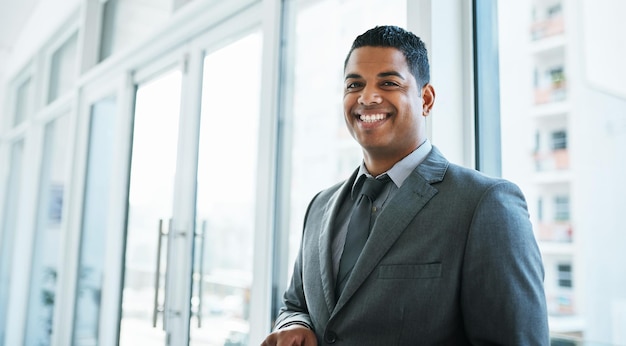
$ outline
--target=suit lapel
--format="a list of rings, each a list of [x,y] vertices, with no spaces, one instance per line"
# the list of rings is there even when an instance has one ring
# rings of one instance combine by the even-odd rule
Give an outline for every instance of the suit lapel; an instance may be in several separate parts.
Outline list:
[[[355,266],[340,298],[335,308],[335,312],[342,308],[353,294],[363,283],[372,272],[383,257],[397,240],[410,223],[427,203],[438,191],[430,184],[442,181],[449,162],[443,158],[437,149],[433,147],[432,151],[427,157],[412,173],[405,181],[402,186],[377,218],[365,247]]]
[[[351,191],[358,169],[352,175],[331,197],[328,202],[320,224],[321,228],[319,240],[319,253],[320,273],[324,296],[329,312],[333,311],[336,302],[335,291],[335,283],[336,279],[333,275],[332,248],[332,243],[334,235],[335,220],[345,198]]]

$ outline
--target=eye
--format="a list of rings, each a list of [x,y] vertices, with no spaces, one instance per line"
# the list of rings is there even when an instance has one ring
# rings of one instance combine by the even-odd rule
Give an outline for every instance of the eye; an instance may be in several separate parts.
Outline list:
[[[396,82],[392,81],[383,81],[381,84],[381,86],[386,87],[397,87],[400,85]]]
[[[351,82],[346,85],[346,90],[353,90],[358,89],[363,87],[363,83],[359,82]]]

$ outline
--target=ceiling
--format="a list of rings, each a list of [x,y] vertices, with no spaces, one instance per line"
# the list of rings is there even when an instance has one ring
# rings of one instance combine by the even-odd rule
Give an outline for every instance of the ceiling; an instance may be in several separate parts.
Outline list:
[[[0,0],[0,62],[2,62],[11,51],[23,28],[27,23],[30,15],[41,0]]]

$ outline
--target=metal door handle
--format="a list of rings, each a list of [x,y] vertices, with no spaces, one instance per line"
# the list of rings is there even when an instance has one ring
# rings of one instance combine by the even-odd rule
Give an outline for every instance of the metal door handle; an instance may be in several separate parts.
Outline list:
[[[207,220],[203,220],[200,233],[195,235],[200,237],[200,242],[199,268],[198,283],[198,309],[196,313],[197,320],[197,324],[198,328],[201,328],[202,322],[203,292],[203,288],[204,262],[205,238],[207,226]]]
[[[157,325],[158,313],[164,311],[164,308],[159,309],[159,304],[158,297],[159,299],[160,281],[161,259],[162,240],[164,236],[168,235],[168,232],[163,229],[163,219],[159,219],[158,226],[158,234],[157,251],[156,268],[155,279],[154,292],[153,313],[152,324],[155,329]],[[171,225],[171,219],[170,222]]]
[[[169,304],[169,300],[168,296],[170,280],[169,277],[170,271],[167,267],[165,273],[164,295],[163,312],[164,310],[163,321],[163,330],[166,331],[167,327],[168,317],[170,313],[176,316],[179,314],[177,311],[168,311]],[[168,231],[165,235],[167,236],[167,247],[166,262],[167,264],[171,263],[172,247],[174,243],[172,239],[176,234],[172,227],[173,221],[170,217],[168,225]],[[178,232],[178,234],[184,234],[184,232]]]

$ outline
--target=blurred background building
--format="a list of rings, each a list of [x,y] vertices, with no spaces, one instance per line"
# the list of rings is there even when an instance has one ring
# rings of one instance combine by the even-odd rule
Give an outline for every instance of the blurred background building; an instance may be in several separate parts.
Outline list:
[[[553,345],[626,345],[626,250],[626,230],[620,217],[626,210],[626,44],[626,1],[616,0],[262,0],[28,0],[0,3],[0,345],[257,345],[270,330],[298,250],[303,216],[309,201],[319,190],[346,178],[359,163],[361,152],[346,130],[342,114],[342,64],[354,36],[375,25],[398,24],[420,35],[428,46],[437,101],[428,125],[431,139],[451,161],[510,179],[523,189],[546,269],[545,281]]]
[[[626,165],[623,160],[626,146],[626,84],[616,81],[626,76],[626,68],[614,60],[626,52],[626,40],[616,37],[614,30],[625,26],[619,17],[626,12],[626,3],[619,1],[604,1],[532,0],[514,4],[499,2],[499,23],[501,63],[503,166],[504,175],[522,184],[527,197],[536,235],[543,253],[546,272],[545,282],[552,333],[582,338],[590,345],[626,345],[626,334],[621,326],[626,326],[626,296],[618,289],[626,283],[626,272],[615,260],[623,258],[621,247],[626,241],[624,227],[618,224],[619,215],[626,209],[626,202],[620,197],[625,191],[622,177],[626,175]]]

